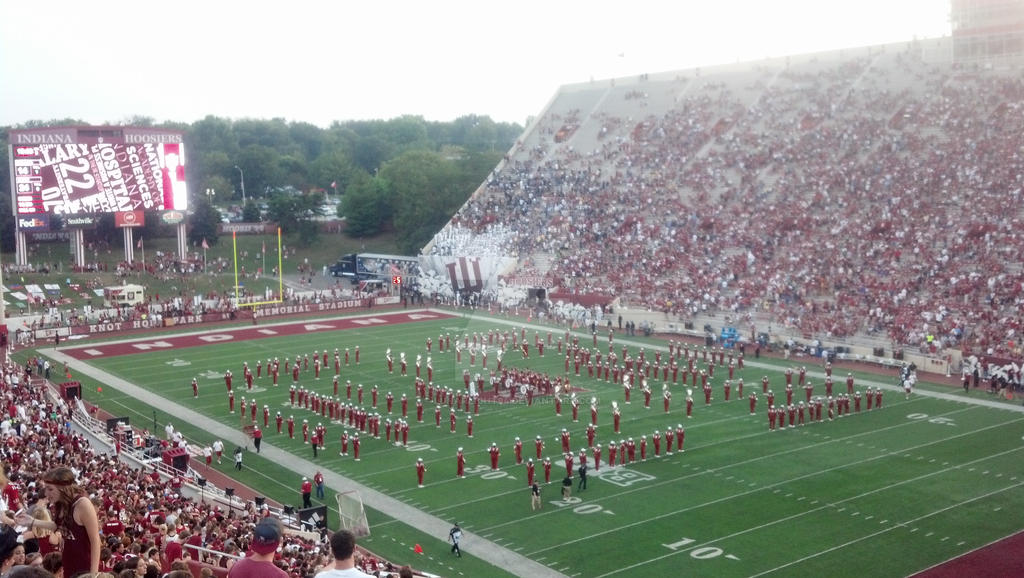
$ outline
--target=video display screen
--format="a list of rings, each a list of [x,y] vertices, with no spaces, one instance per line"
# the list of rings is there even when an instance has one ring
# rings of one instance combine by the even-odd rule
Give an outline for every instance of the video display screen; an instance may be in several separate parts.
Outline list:
[[[67,215],[148,210],[186,210],[188,197],[185,176],[185,155],[182,133],[130,127],[91,128],[64,128],[12,131],[10,137],[14,206],[16,215],[57,214]]]

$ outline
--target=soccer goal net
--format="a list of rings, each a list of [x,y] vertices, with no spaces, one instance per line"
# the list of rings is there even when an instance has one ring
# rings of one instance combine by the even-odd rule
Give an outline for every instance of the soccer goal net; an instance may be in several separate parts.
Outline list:
[[[370,531],[361,498],[358,492],[354,490],[336,493],[336,497],[340,518],[340,527],[350,531],[357,537],[365,537],[370,535]]]

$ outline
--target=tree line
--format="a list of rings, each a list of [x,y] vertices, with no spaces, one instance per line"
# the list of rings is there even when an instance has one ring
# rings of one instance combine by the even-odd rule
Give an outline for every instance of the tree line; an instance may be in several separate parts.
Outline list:
[[[191,194],[189,241],[216,243],[220,212],[214,207],[239,207],[245,220],[266,220],[278,222],[286,234],[297,234],[301,245],[315,242],[319,231],[314,219],[324,213],[324,199],[341,197],[337,215],[346,219],[345,232],[354,237],[370,236],[393,229],[401,252],[417,253],[487,177],[523,131],[521,125],[495,122],[485,116],[468,115],[449,122],[431,122],[417,116],[404,116],[388,120],[337,121],[325,129],[305,122],[289,122],[284,119],[232,119],[210,116],[193,123],[156,123],[149,117],[132,117],[115,124],[181,130],[185,136],[187,177]],[[14,231],[8,163],[0,163],[0,245],[4,251],[14,251]],[[0,146],[7,149],[9,130],[53,126],[76,126],[88,124],[74,118],[32,122],[1,129]],[[112,219],[88,234],[113,245],[121,243]],[[157,215],[147,216],[147,229],[141,235],[163,235]],[[242,179],[247,203],[243,206]]]

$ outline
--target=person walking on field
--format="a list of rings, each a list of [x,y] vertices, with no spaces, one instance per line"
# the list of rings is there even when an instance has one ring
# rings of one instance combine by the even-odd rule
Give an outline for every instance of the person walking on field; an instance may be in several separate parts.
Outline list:
[[[312,488],[312,484],[307,477],[303,477],[300,489],[302,500],[302,508],[310,508],[312,505],[311,500]]]
[[[462,535],[462,531],[458,523],[456,522],[449,532],[449,541],[452,545],[451,552],[455,554],[459,557],[461,557],[460,542]]]
[[[258,455],[260,452],[261,445],[262,439],[262,432],[258,426],[255,426],[252,436],[253,436],[253,441],[256,452]]]
[[[531,509],[534,511],[541,509],[542,505],[541,498],[541,493],[540,486],[535,482],[531,487]]]
[[[323,474],[318,470],[314,476],[313,481],[315,486],[316,492],[316,497],[319,499],[324,499],[325,495],[324,488],[324,482],[325,482]]]

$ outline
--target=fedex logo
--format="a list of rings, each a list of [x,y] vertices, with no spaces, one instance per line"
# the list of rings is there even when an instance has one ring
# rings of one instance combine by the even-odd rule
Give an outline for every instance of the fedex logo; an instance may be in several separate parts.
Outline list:
[[[18,227],[21,229],[39,229],[48,227],[48,222],[42,218],[36,217],[18,217]]]

